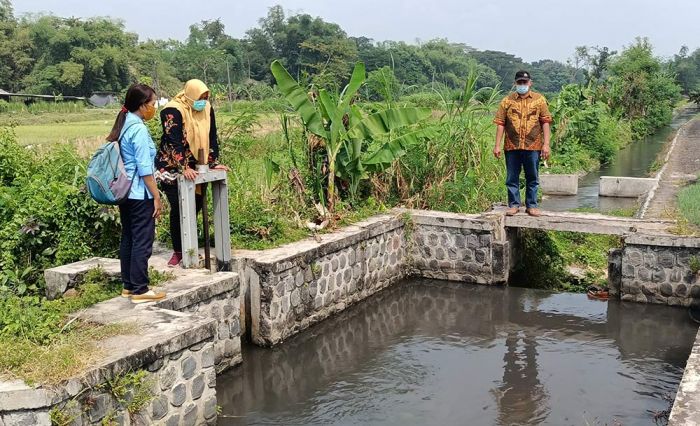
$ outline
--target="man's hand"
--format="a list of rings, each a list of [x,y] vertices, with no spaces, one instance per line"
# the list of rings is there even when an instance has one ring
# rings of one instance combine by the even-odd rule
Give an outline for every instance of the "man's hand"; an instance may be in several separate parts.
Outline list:
[[[220,164],[218,164],[211,169],[215,170],[219,170],[228,171],[231,170],[226,165]]]
[[[494,156],[496,159],[500,159],[502,154],[502,152],[500,146],[497,144],[494,148],[493,152]]]
[[[198,173],[196,170],[189,168],[185,168],[183,172],[183,176],[188,180],[195,180],[198,175]]]
[[[549,144],[544,144],[541,152],[542,158],[545,160],[549,160],[551,151],[550,148]]]

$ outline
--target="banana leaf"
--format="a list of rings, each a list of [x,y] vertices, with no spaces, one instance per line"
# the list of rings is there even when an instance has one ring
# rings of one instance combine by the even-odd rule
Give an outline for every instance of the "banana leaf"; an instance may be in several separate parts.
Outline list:
[[[363,84],[366,78],[366,71],[365,64],[361,62],[357,62],[354,68],[349,82],[341,94],[340,98],[341,100],[340,105],[340,109],[344,111],[349,107],[352,100]]]
[[[307,92],[297,83],[280,62],[276,60],[271,65],[271,71],[277,82],[279,88],[287,100],[300,115],[305,127],[314,134],[327,139],[329,135],[324,127],[322,118],[314,105],[309,98]]]
[[[431,129],[419,129],[395,137],[383,143],[381,147],[375,151],[365,154],[361,160],[363,168],[369,172],[376,172],[384,170],[406,153],[409,148],[417,144],[423,139],[429,138],[433,133]]]
[[[356,138],[375,139],[380,136],[390,133],[391,131],[415,124],[428,118],[433,111],[429,108],[419,108],[408,107],[404,108],[392,108],[372,114],[356,123],[348,132],[351,137]]]

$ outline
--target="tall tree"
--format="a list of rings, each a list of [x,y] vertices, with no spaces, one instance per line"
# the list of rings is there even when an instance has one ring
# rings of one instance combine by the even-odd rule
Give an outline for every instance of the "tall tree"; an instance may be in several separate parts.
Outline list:
[[[60,18],[53,16],[43,16],[35,20],[24,20],[19,26],[28,29],[31,45],[31,55],[37,61],[29,75],[24,78],[23,83],[29,91],[40,93],[59,93],[67,95],[88,95],[95,91],[120,91],[130,83],[129,55],[136,48],[138,37],[134,34],[125,32],[123,22],[102,18],[81,19],[71,18]]]
[[[23,77],[31,71],[34,61],[31,55],[31,42],[27,28],[20,27],[13,14],[12,4],[7,0],[0,0],[0,89],[11,91],[18,91],[22,88],[21,81]]]

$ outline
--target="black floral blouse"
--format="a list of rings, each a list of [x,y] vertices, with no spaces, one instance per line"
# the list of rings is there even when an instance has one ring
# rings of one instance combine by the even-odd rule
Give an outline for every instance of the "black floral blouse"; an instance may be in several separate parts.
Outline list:
[[[155,159],[156,170],[155,177],[157,181],[168,184],[174,183],[186,164],[190,168],[196,168],[197,160],[196,154],[191,152],[187,138],[186,130],[184,130],[182,114],[175,108],[170,107],[162,110],[160,114],[163,132],[159,149]],[[209,148],[208,163],[211,168],[218,164],[219,152],[215,115],[213,108],[210,115],[211,119],[209,138]]]

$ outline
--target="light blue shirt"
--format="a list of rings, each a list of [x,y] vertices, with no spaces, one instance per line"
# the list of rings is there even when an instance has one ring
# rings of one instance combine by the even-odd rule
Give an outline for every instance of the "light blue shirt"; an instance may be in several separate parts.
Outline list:
[[[134,177],[128,199],[141,200],[152,199],[153,196],[145,185],[143,178],[144,176],[153,175],[155,170],[154,161],[156,153],[156,147],[145,124],[141,118],[135,114],[128,112],[125,121],[120,139],[120,149],[127,176]]]

